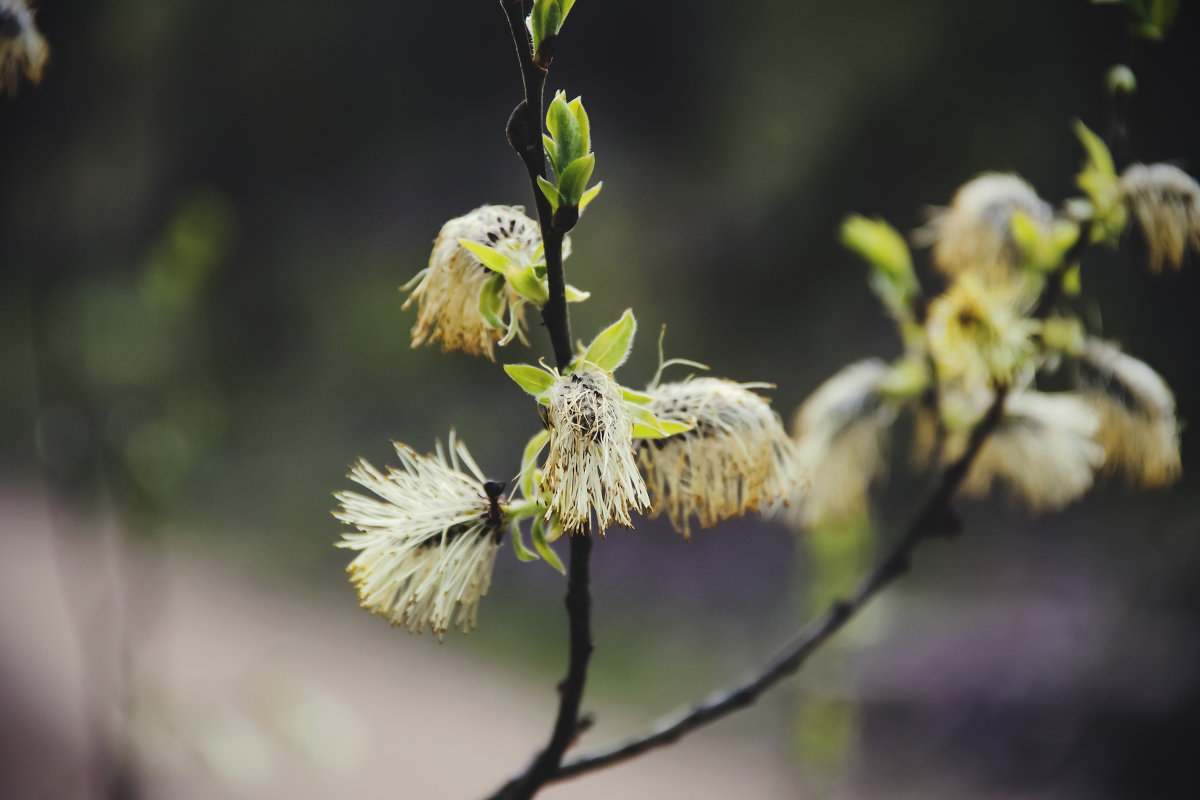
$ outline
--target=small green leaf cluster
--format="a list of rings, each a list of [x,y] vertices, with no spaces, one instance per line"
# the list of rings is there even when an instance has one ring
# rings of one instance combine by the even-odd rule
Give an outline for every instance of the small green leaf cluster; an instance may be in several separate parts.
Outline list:
[[[535,63],[545,68],[553,58],[553,44],[576,0],[535,0],[532,10],[527,22],[532,38],[532,49]]]
[[[549,392],[561,376],[590,365],[610,374],[626,361],[631,350],[636,328],[636,320],[631,309],[627,309],[619,320],[600,332],[587,347],[582,350],[563,373],[544,365],[537,367],[526,364],[510,364],[504,366],[506,373],[525,391],[536,398],[541,405],[549,405]],[[633,419],[633,439],[656,439],[671,436],[692,429],[692,425],[660,419],[645,407],[653,397],[621,385],[621,395],[627,411]]]
[[[547,272],[542,244],[538,246],[532,260],[518,247],[496,248],[462,238],[459,244],[477,257],[484,266],[495,273],[480,291],[478,307],[481,315],[489,327],[506,329],[506,333],[499,343],[506,344],[520,334],[521,305],[531,303],[540,309],[545,306],[549,299]],[[568,284],[566,288],[566,299],[570,302],[581,302],[590,297],[589,293]],[[512,292],[516,297],[508,302],[509,318],[506,323],[501,317],[505,306],[505,290]]]
[[[1160,41],[1165,38],[1178,12],[1179,0],[1090,0],[1095,4],[1109,4],[1125,6],[1130,16],[1130,33],[1137,38],[1153,41]]]
[[[1086,161],[1076,180],[1077,185],[1086,195],[1089,206],[1081,207],[1091,223],[1091,242],[1116,245],[1129,219],[1113,158],[1105,142],[1079,120],[1075,122],[1075,131],[1086,152]]]
[[[859,215],[850,215],[843,221],[840,236],[843,245],[867,261],[870,268],[869,285],[891,315],[906,329],[915,323],[914,301],[920,296],[920,287],[914,270],[910,251],[902,235],[884,220],[872,219]]]
[[[589,121],[580,96],[569,102],[561,91],[556,94],[547,111],[546,122],[548,133],[543,136],[544,149],[552,169],[555,183],[539,176],[537,184],[549,202],[557,220],[563,220],[570,223],[563,226],[568,229],[601,189],[602,181],[588,190],[587,185],[595,166],[595,158],[591,151]]]
[[[526,502],[510,505],[507,510],[510,534],[515,555],[522,563],[542,559],[559,572],[565,574],[566,570],[560,558],[548,544],[562,536],[563,530],[557,517],[545,518],[545,507],[538,502],[533,469],[528,472],[528,479],[522,475],[522,489],[526,498]],[[533,546],[532,550],[525,542],[522,522],[531,518],[530,535]],[[531,440],[531,446],[536,440],[538,452],[544,446],[546,433],[542,432]],[[536,458],[537,451],[532,456]]]

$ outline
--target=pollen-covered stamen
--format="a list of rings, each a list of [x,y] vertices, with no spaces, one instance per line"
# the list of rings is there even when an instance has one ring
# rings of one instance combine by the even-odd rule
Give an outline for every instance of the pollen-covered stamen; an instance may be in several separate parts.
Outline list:
[[[645,485],[635,463],[632,440],[633,421],[624,407],[619,387],[607,373],[584,363],[575,371],[559,377],[548,391],[547,425],[550,433],[549,450],[543,471],[542,486],[550,498],[549,511],[558,513],[564,529],[570,532],[585,531],[594,509],[598,531],[602,532],[614,522],[631,528],[630,510],[641,511],[650,505]]]
[[[744,386],[731,381],[713,378],[694,378],[685,381],[661,384],[646,392],[654,399],[646,406],[659,420],[695,424],[692,429],[666,438],[643,440],[638,461],[645,471],[656,514],[666,511],[675,529],[689,537],[691,517],[696,516],[705,529],[720,521],[787,501],[795,481],[792,446],[780,420],[767,401]]]

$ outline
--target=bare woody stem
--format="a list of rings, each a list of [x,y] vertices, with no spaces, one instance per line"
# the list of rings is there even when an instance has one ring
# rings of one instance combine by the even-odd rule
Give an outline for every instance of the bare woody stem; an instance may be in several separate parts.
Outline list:
[[[573,356],[562,259],[563,235],[570,229],[556,229],[553,224],[553,210],[538,186],[537,179],[546,175],[542,140],[543,96],[549,58],[542,64],[535,63],[525,23],[526,10],[524,0],[500,0],[510,28],[520,63],[525,96],[510,117],[506,131],[509,141],[526,166],[538,214],[547,269],[549,299],[541,312],[544,325],[550,337],[557,366],[561,371],[570,364]],[[592,540],[589,534],[570,535],[567,594],[565,599],[569,628],[568,674],[559,685],[559,707],[550,740],[524,771],[504,785],[491,797],[495,800],[526,800],[533,797],[552,777],[561,765],[564,753],[584,727],[579,715],[590,657],[593,649],[590,618],[591,606],[589,567]]]

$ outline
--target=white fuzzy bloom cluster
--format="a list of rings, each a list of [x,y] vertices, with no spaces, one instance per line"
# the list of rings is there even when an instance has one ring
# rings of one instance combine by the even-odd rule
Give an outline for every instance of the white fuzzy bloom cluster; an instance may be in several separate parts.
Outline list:
[[[795,527],[815,527],[825,523],[851,520],[867,512],[870,485],[886,473],[889,427],[897,413],[884,399],[881,388],[890,371],[888,365],[880,359],[869,359],[849,365],[822,384],[805,402],[796,414],[794,436],[798,469],[808,480],[807,492],[792,501],[787,517]]]
[[[953,380],[960,379],[969,385],[988,385],[992,380],[1011,384],[1021,370],[1033,365],[1036,352],[1033,336],[1039,329],[1039,323],[1028,316],[1033,304],[1030,294],[1020,282],[989,284],[974,274],[964,274],[944,293],[930,302],[926,323],[927,345],[938,366],[940,378]]]
[[[743,385],[724,379],[702,377],[658,385],[646,392],[654,399],[646,407],[661,420],[683,423],[695,422],[695,429],[665,438],[642,440],[638,460],[645,471],[657,515],[665,509],[675,529],[686,537],[690,535],[690,518],[695,515],[704,529],[715,525],[718,521],[787,502],[796,482],[793,448],[779,417],[766,400]]]
[[[994,482],[1001,480],[1009,486],[1015,498],[1035,512],[1060,509],[1081,496],[1093,485],[1094,473],[1105,462],[1105,451],[1095,439],[1100,422],[1098,415],[1081,396],[1069,393],[1050,394],[1031,391],[1011,393],[1005,400],[1004,414],[997,428],[987,439],[972,463],[961,490],[968,495],[981,496],[988,494]],[[965,447],[965,436],[959,446]]]
[[[14,94],[22,74],[33,83],[39,83],[49,54],[49,48],[35,24],[34,15],[25,0],[0,0],[0,91],[5,91],[10,95]]]
[[[564,531],[585,533],[594,509],[598,532],[602,533],[614,522],[631,528],[630,510],[641,511],[651,506],[645,484],[635,462],[632,438],[633,421],[623,402],[620,388],[608,373],[585,363],[574,371],[558,377],[547,393],[548,406],[549,450],[543,469],[542,488],[549,496],[549,511],[558,514]]]
[[[1150,165],[1134,164],[1128,167],[1120,178],[1120,188],[1146,239],[1152,271],[1160,271],[1164,261],[1176,268],[1180,267],[1187,249],[1200,254],[1200,187],[1195,179],[1182,170],[1172,165],[1159,163]]]
[[[970,271],[987,279],[1006,280],[1020,262],[1020,247],[1013,237],[1012,222],[1014,213],[1020,211],[1041,228],[1048,229],[1053,221],[1053,208],[1040,198],[1030,184],[1014,174],[1000,173],[984,173],[960,187],[952,200],[949,208],[934,209],[929,222],[914,235],[917,243],[923,246],[933,245],[933,263],[945,274],[954,276],[964,271]]]
[[[504,328],[490,327],[479,310],[480,294],[486,283],[496,275],[459,242],[463,239],[500,250],[509,249],[518,251],[532,263],[542,242],[538,223],[525,215],[521,206],[485,205],[446,223],[436,239],[428,266],[414,279],[415,285],[403,308],[407,308],[414,300],[419,301],[418,318],[412,330],[412,346],[417,347],[426,342],[440,342],[444,351],[457,350],[494,359],[494,344],[504,336]],[[517,299],[510,289],[505,288],[504,304],[512,304]],[[564,241],[564,258],[570,249]]]
[[[451,434],[448,460],[439,443],[436,455],[422,456],[404,444],[394,444],[402,466],[384,474],[362,459],[351,470],[349,477],[378,497],[368,497],[350,491],[335,494],[342,506],[333,515],[358,530],[344,534],[338,546],[359,552],[347,569],[358,591],[362,607],[418,634],[426,624],[440,639],[453,622],[465,632],[475,627],[478,600],[487,592],[503,529],[502,514],[485,492],[483,476],[463,444],[456,442]],[[460,465],[471,470],[466,475]]]
[[[1084,342],[1083,362],[1096,372],[1096,380],[1083,397],[1099,415],[1097,439],[1107,454],[1106,467],[1114,471],[1120,470],[1131,484],[1149,488],[1169,485],[1181,475],[1179,428],[1174,396],[1164,379],[1145,363],[1124,353],[1117,346],[1095,339],[1089,339]]]

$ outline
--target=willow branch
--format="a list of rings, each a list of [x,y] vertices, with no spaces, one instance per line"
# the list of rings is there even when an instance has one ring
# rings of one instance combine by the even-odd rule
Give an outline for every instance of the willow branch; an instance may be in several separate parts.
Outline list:
[[[701,703],[656,725],[646,733],[612,749],[579,758],[562,766],[552,777],[556,782],[620,762],[676,741],[694,730],[754,703],[763,692],[800,669],[814,653],[861,611],[872,597],[908,571],[912,554],[920,542],[943,531],[949,502],[961,484],[978,452],[1001,419],[1008,388],[999,387],[986,414],[972,432],[965,452],[945,469],[936,488],[889,551],[849,598],[836,601],[789,645],[782,650],[752,679],[717,692]]]
[[[538,185],[538,177],[545,178],[546,166],[542,140],[543,98],[549,62],[540,65],[534,61],[525,21],[526,12],[522,0],[500,0],[508,22],[520,64],[525,97],[511,113],[506,131],[509,142],[526,166],[540,224],[547,269],[549,300],[541,311],[543,323],[549,334],[559,370],[566,368],[573,356],[565,292],[565,281],[562,262],[562,237],[570,229],[558,230],[552,226],[553,210]]]
[[[511,31],[521,68],[525,97],[510,116],[506,131],[509,141],[526,166],[538,214],[547,269],[549,300],[540,312],[550,338],[558,368],[562,371],[570,364],[573,354],[566,301],[562,254],[563,235],[570,229],[555,228],[552,208],[538,186],[538,177],[546,177],[542,140],[543,96],[549,59],[535,63],[525,24],[525,4],[520,0],[500,0]],[[592,545],[591,534],[585,533],[570,536],[567,594],[565,600],[569,629],[568,673],[559,686],[559,708],[549,741],[523,772],[504,785],[492,798],[510,800],[526,800],[538,792],[560,767],[565,752],[585,726],[580,720],[580,709],[592,648],[589,564]]]

